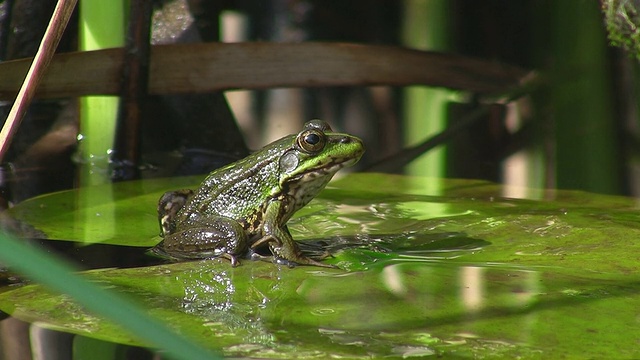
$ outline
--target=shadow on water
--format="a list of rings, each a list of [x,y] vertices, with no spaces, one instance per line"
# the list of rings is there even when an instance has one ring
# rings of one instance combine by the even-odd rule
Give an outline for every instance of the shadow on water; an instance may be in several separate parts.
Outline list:
[[[22,239],[31,245],[44,249],[47,253],[55,255],[70,262],[79,270],[86,270],[104,268],[124,268],[157,265],[163,263],[163,260],[149,255],[146,248],[131,246],[121,246],[106,244],[86,244],[70,241],[59,240],[53,241],[46,239]],[[0,266],[0,291],[2,290],[1,286],[5,285],[18,283],[22,280],[7,269]]]
[[[359,234],[347,236],[336,236],[325,240],[321,239],[310,239],[298,241],[303,252],[313,256],[320,256],[327,251],[333,255],[341,251],[358,249],[381,254],[402,254],[406,256],[415,255],[425,257],[432,256],[439,259],[454,257],[459,253],[477,250],[491,244],[488,241],[469,237],[463,233],[453,232],[437,232],[429,233],[408,232],[399,234]]]
[[[434,233],[432,234],[396,234],[337,236],[326,239],[309,239],[298,241],[302,251],[308,256],[321,257],[328,252],[333,255],[340,251],[358,249],[365,249],[372,252],[383,253],[401,252],[426,254],[430,252],[437,253],[472,250],[488,245],[487,241],[469,238],[460,233]],[[72,263],[81,270],[86,270],[104,268],[127,268],[157,265],[171,262],[151,254],[146,247],[115,245],[98,243],[90,244],[85,244],[72,241],[59,240],[53,241],[46,239],[23,239],[30,244],[44,249],[49,253],[54,254]],[[8,270],[0,267],[0,285],[17,282]]]

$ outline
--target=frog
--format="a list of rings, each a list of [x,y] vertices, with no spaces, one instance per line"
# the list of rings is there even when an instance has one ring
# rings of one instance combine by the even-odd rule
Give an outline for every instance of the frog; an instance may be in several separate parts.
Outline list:
[[[164,193],[158,203],[158,216],[162,241],[153,248],[153,252],[181,260],[217,258],[227,258],[233,266],[237,266],[241,257],[264,259],[291,267],[298,265],[309,265],[323,267],[335,267],[315,259],[305,256],[289,232],[287,223],[294,213],[306,205],[320,193],[339,170],[357,164],[366,149],[360,138],[344,133],[334,132],[326,121],[315,119],[305,123],[301,131],[275,141],[246,157],[209,173],[196,190],[184,189]],[[270,256],[259,254],[257,248],[268,248]]]

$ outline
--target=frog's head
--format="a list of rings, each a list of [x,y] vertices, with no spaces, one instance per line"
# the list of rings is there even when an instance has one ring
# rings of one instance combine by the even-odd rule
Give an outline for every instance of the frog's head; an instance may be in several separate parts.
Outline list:
[[[328,124],[321,120],[312,120],[305,124],[303,130],[294,137],[291,137],[293,144],[279,159],[279,181],[281,189],[288,189],[289,193],[305,193],[306,197],[312,197],[320,191],[339,169],[354,165],[361,157],[365,150],[363,143],[359,138],[348,134],[334,133]]]

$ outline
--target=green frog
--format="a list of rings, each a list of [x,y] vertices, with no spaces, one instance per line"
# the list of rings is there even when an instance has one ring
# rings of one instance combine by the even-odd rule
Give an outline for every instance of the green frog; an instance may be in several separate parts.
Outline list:
[[[243,159],[211,172],[196,190],[181,190],[164,193],[159,202],[158,211],[162,240],[152,251],[179,259],[199,259],[221,257],[229,259],[233,267],[238,264],[238,257],[249,254],[253,257],[262,257],[255,251],[259,247],[268,247],[272,256],[268,257],[276,263],[294,266],[298,264],[333,267],[303,255],[290,233],[286,224],[293,214],[308,203],[323,189],[338,170],[356,163],[365,151],[361,139],[351,135],[333,132],[329,125],[321,120],[313,120],[306,123],[300,133],[282,138]]]

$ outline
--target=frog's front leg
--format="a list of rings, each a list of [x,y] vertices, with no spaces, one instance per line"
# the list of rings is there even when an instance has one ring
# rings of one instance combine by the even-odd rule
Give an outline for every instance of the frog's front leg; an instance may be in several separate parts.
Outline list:
[[[169,234],[165,234],[164,240],[154,248],[154,252],[159,253],[163,252],[172,257],[179,259],[202,259],[220,257],[228,258],[233,266],[238,264],[237,256],[245,253],[247,249],[247,237],[244,228],[235,220],[224,217],[205,218],[195,217],[182,224],[174,233]]]
[[[264,222],[262,228],[262,237],[250,246],[253,249],[262,244],[267,243],[274,257],[274,262],[287,265],[291,267],[297,264],[318,266],[321,267],[335,268],[335,266],[317,261],[309,258],[303,255],[299,247],[290,234],[286,225],[278,223],[278,219],[282,219],[285,205],[280,201],[271,201],[267,206],[264,216]]]

